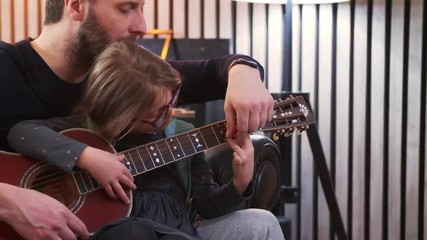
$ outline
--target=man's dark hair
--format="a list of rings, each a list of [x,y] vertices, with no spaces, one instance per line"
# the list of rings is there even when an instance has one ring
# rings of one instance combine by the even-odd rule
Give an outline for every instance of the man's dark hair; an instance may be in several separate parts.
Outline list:
[[[64,0],[46,0],[45,9],[45,16],[44,25],[47,25],[59,22],[61,20],[63,12],[64,4]]]

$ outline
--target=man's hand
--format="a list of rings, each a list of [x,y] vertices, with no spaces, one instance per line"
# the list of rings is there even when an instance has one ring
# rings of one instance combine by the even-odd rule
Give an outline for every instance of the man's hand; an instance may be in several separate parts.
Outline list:
[[[85,239],[89,239],[89,234],[87,229],[83,222],[66,207],[55,199],[34,190],[21,188],[3,183],[0,183],[0,221],[5,222],[14,228],[15,231],[25,239],[44,240],[56,240],[60,239],[67,240]]]
[[[242,132],[246,133],[256,131],[265,126],[266,122],[271,120],[273,114],[274,100],[264,85],[260,78],[260,74],[258,70],[245,65],[238,64],[232,67],[230,70],[228,78],[228,85],[225,99],[224,108],[227,126],[227,130],[226,137],[231,139],[236,132]]]
[[[237,139],[227,139],[228,142],[233,151],[233,159],[232,163],[234,179],[233,177],[233,183],[236,188],[240,193],[244,192],[252,179],[253,175],[254,167],[254,150],[252,142],[248,133],[243,133],[242,134],[238,134]]]
[[[130,204],[130,200],[122,185],[126,186],[132,190],[136,189],[134,182],[133,176],[123,163],[125,156],[123,155],[117,155],[98,149],[91,147],[87,147],[81,154],[77,164],[79,168],[85,169],[102,185],[109,196],[114,199],[120,198],[125,204]]]

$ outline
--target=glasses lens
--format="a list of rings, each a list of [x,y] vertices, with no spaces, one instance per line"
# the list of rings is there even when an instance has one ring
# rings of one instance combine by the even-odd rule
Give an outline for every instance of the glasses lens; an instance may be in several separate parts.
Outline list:
[[[179,84],[173,94],[173,96],[167,105],[165,105],[156,119],[149,124],[152,124],[155,128],[159,127],[164,120],[168,114],[170,109],[175,105],[178,99],[181,84]],[[148,123],[150,122],[145,122]]]

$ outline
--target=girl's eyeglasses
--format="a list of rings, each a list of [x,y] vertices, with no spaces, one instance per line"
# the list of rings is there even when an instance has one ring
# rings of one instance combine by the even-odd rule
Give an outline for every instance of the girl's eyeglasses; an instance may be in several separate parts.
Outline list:
[[[160,126],[168,114],[169,110],[175,105],[178,99],[180,89],[182,84],[180,82],[176,87],[174,91],[172,93],[172,97],[169,102],[169,103],[165,105],[159,110],[159,114],[154,120],[150,121],[146,120],[142,120],[143,123],[146,123],[151,125],[156,128]]]

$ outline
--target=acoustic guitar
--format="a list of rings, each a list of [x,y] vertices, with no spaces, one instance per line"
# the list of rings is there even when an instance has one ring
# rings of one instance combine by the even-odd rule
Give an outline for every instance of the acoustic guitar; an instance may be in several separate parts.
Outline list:
[[[111,199],[102,188],[100,184],[85,171],[81,171],[69,175],[53,165],[14,153],[0,152],[0,181],[24,188],[32,189],[48,195],[62,203],[84,222],[90,232],[94,232],[102,226],[115,220],[129,215],[133,204],[127,205],[118,200]],[[135,176],[193,155],[215,146],[226,143],[225,135],[226,129],[225,121],[220,121],[173,136],[127,150],[120,153],[126,156],[124,163],[131,173]],[[274,106],[274,113],[271,121],[260,131],[272,132],[274,138],[282,135],[289,136],[296,130],[299,134],[316,121],[302,96],[291,97],[285,100],[278,99]],[[92,146],[113,153],[117,151],[103,138],[90,130],[77,128],[60,132],[64,135]],[[9,225],[0,222],[0,240],[11,240],[22,239]],[[132,199],[130,190],[128,198]]]

